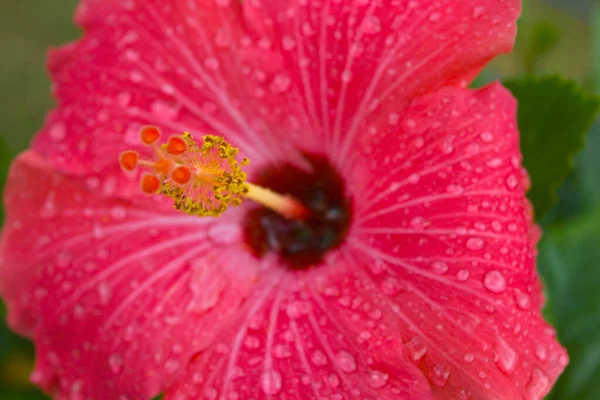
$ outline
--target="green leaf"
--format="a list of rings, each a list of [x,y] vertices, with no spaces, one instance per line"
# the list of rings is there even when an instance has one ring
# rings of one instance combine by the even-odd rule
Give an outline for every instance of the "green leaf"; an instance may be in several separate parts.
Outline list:
[[[536,215],[538,219],[551,209],[557,200],[556,192],[573,168],[573,158],[583,147],[586,135],[600,110],[600,98],[586,92],[575,83],[556,76],[551,77],[514,79],[506,81],[505,85],[510,89],[518,101],[518,123],[521,135],[521,147],[524,158],[524,164],[529,173],[532,183],[529,197],[535,207]]]
[[[539,269],[546,286],[547,294],[552,303],[552,314],[559,340],[568,348],[570,363],[565,372],[558,381],[549,398],[555,400],[559,399],[596,400],[600,391],[600,298],[598,294],[600,285],[600,207],[592,213],[571,221],[564,225],[547,228],[540,246],[540,255],[538,261]]]

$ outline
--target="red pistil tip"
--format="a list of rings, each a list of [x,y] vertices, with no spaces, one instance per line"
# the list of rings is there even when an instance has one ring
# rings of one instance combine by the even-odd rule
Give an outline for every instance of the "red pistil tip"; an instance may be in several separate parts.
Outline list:
[[[166,145],[166,150],[168,154],[175,156],[183,155],[187,150],[187,144],[185,140],[182,136],[171,136],[168,141]]]
[[[142,143],[146,145],[151,145],[155,143],[159,139],[161,134],[160,129],[154,126],[146,126],[142,128],[140,132],[141,138]]]
[[[161,181],[157,176],[147,173],[143,175],[141,182],[141,187],[143,192],[149,195],[156,194],[159,190],[161,185]]]
[[[130,150],[121,153],[119,158],[119,162],[123,170],[128,171],[134,171],[138,164],[139,158],[139,154],[135,151]]]
[[[171,172],[171,179],[176,183],[180,185],[184,185],[188,184],[192,177],[192,175],[191,171],[188,167],[182,166],[180,166],[176,168]]]

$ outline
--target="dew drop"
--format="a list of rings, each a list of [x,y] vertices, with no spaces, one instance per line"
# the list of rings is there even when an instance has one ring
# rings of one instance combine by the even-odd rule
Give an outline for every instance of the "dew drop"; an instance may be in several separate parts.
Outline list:
[[[402,288],[401,284],[399,280],[393,277],[387,277],[381,284],[381,288],[383,292],[383,293],[389,296],[394,296],[398,294],[402,289]]]
[[[478,18],[482,16],[485,10],[485,7],[481,6],[476,6],[473,10],[473,18],[477,19]]]
[[[219,69],[220,65],[219,61],[214,57],[209,57],[204,60],[204,66],[205,66],[207,70],[214,71],[215,71]]]
[[[291,79],[287,75],[283,74],[277,74],[269,86],[269,88],[272,92],[277,93],[283,93],[287,91],[291,87],[292,83]]]
[[[158,118],[168,120],[173,120],[177,118],[179,114],[179,108],[177,105],[161,100],[156,100],[151,104],[150,108],[152,113],[156,115]]]
[[[265,394],[270,395],[274,395],[280,392],[282,387],[282,378],[281,374],[277,371],[271,370],[267,370],[269,371],[264,372],[261,378],[261,387]]]
[[[480,136],[482,141],[486,143],[489,143],[493,142],[494,138],[493,134],[491,132],[487,131],[485,132],[483,132]]]
[[[259,346],[260,348],[260,339],[255,336],[249,335],[245,338],[244,343],[245,347],[249,349],[257,349]]]
[[[496,341],[495,352],[495,361],[497,366],[503,373],[507,375],[511,375],[515,370],[517,363],[517,355],[514,349],[502,338],[498,337]]]
[[[550,382],[548,376],[543,372],[537,368],[535,368],[525,389],[523,394],[527,400],[536,400],[540,399],[545,395],[549,388]]]
[[[502,231],[502,224],[500,221],[496,220],[493,220],[490,225],[493,231],[497,232],[498,233]]]
[[[180,365],[179,361],[172,359],[166,361],[164,366],[165,370],[168,374],[170,374],[174,373],[179,369]]]
[[[332,388],[337,388],[339,385],[340,381],[337,375],[333,374],[331,374],[330,376],[329,374],[328,380],[329,386]]]
[[[483,283],[486,289],[494,293],[503,293],[506,289],[506,280],[504,276],[500,271],[496,270],[491,270],[493,271],[489,271],[485,274]]]
[[[109,356],[109,365],[111,370],[114,374],[118,374],[122,371],[123,367],[124,361],[123,357],[119,354],[118,353],[114,353]]]
[[[469,277],[470,276],[470,272],[469,271],[465,269],[462,269],[457,272],[457,280],[462,282],[466,281]]]
[[[447,263],[446,263],[442,261],[435,261],[434,263],[433,261],[432,267],[433,271],[438,274],[444,274],[448,271],[449,267],[448,267]]]
[[[429,17],[429,20],[433,22],[438,22],[441,18],[441,14],[437,12],[433,12]]]
[[[451,184],[447,186],[446,191],[447,193],[452,194],[460,195],[461,194],[464,192],[464,188],[462,186],[453,184]]]
[[[296,44],[295,40],[292,37],[288,36],[284,36],[282,39],[282,46],[284,50],[289,51],[293,50],[295,48]]]
[[[112,291],[108,283],[104,282],[101,282],[98,286],[98,293],[101,305],[106,305],[108,304],[110,300],[112,295]]]
[[[485,242],[482,238],[478,237],[472,237],[467,240],[466,245],[468,249],[476,251],[479,250],[483,249]]]
[[[319,350],[317,350],[312,353],[311,357],[311,361],[317,366],[323,366],[327,364],[327,358],[323,352]]]
[[[404,349],[408,352],[410,357],[412,361],[416,362],[422,359],[426,353],[427,349],[423,343],[416,337],[413,337],[412,339],[404,344]]]
[[[122,221],[126,218],[127,212],[125,208],[121,206],[116,206],[111,209],[110,213],[112,218],[116,221]]]
[[[497,168],[501,166],[503,162],[504,161],[500,158],[496,157],[491,159],[486,162],[486,165],[491,168]]]
[[[547,357],[547,352],[546,348],[540,345],[537,345],[535,349],[535,354],[538,359],[539,360],[543,362],[544,361],[546,361]]]
[[[506,187],[507,185],[508,189],[513,190],[518,186],[518,181],[517,177],[513,174],[509,174],[506,179]]]
[[[58,142],[64,140],[66,136],[66,127],[64,123],[62,122],[58,122],[51,127],[49,131],[49,135],[51,139]]]
[[[448,382],[450,371],[447,367],[441,364],[437,364],[430,370],[429,377],[433,384],[437,386],[441,387],[445,386]]]
[[[129,104],[131,100],[131,94],[128,92],[120,92],[117,96],[117,105],[122,108],[127,107]]]
[[[383,372],[376,370],[370,370],[366,378],[366,382],[368,386],[374,389],[382,388],[386,385],[389,378],[389,375]]]
[[[412,227],[417,230],[422,230],[426,228],[430,225],[430,222],[426,219],[420,216],[417,216],[412,219],[410,223],[411,227]]]
[[[376,34],[380,32],[381,30],[381,20],[377,17],[372,15],[364,20],[362,27],[362,30],[367,34]]]
[[[204,390],[204,398],[207,400],[216,400],[219,394],[218,390],[217,389],[213,387],[210,387]]]
[[[145,79],[143,74],[139,71],[138,70],[134,70],[129,73],[131,81],[135,83],[139,83],[143,81]]]
[[[400,115],[399,114],[395,112],[391,112],[388,116],[388,124],[392,126],[393,126],[397,125],[400,119]]]
[[[350,82],[352,78],[352,72],[349,70],[344,70],[341,75],[341,80],[346,83]]]
[[[463,358],[463,359],[465,363],[469,363],[473,362],[475,357],[474,356],[472,353],[466,353]]]
[[[346,351],[342,351],[336,354],[336,361],[340,369],[345,372],[349,373],[355,371],[357,367],[356,365],[356,361],[353,355]]]
[[[531,301],[530,296],[518,289],[516,289],[514,293],[515,301],[515,302],[520,309],[525,310],[529,309],[531,304]]]

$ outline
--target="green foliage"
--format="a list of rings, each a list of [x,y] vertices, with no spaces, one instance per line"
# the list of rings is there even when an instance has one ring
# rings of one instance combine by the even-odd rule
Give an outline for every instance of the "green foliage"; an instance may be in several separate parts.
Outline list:
[[[556,25],[548,21],[540,21],[535,23],[528,38],[527,48],[524,55],[524,67],[526,74],[531,75],[535,74],[540,69],[539,66],[550,52],[558,44],[560,37],[560,33]]]
[[[556,192],[572,170],[574,155],[582,149],[585,141],[585,136],[600,110],[600,98],[585,92],[576,83],[555,77],[512,79],[504,83],[513,93],[519,102],[518,113],[518,123],[521,134],[521,146],[524,157],[524,164],[530,174],[532,185],[529,196],[535,208],[538,219],[551,209],[557,200]]]
[[[600,263],[600,207],[595,212],[570,221],[565,225],[547,228],[540,247],[539,268],[545,282],[547,292],[552,301],[552,315],[559,339],[568,349],[571,361],[565,372],[558,381],[549,399],[556,400],[561,399],[596,400],[600,391],[600,329],[600,298],[598,290],[600,286],[600,274],[598,270]]]

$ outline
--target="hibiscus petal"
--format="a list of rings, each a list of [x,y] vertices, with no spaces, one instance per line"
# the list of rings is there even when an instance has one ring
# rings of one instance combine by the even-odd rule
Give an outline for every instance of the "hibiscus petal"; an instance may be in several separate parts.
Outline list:
[[[138,149],[138,129],[145,124],[158,125],[169,133],[188,130],[195,134],[212,133],[225,136],[258,166],[263,162],[283,159],[300,162],[298,149],[335,152],[338,161],[344,159],[358,134],[363,131],[362,121],[373,113],[386,113],[391,107],[396,109],[417,94],[450,84],[466,84],[492,56],[511,49],[520,2],[516,0],[484,0],[474,4],[457,0],[409,2],[379,1],[328,1],[292,2],[283,7],[277,1],[245,1],[243,14],[239,1],[193,0],[130,0],[126,2],[83,0],[77,14],[77,20],[87,32],[82,40],[51,53],[49,64],[60,108],[50,114],[45,127],[34,142],[34,148],[64,171],[85,177],[90,188],[112,196],[130,197],[139,195],[137,184],[123,176],[115,161],[119,153],[129,147]]]
[[[300,399],[367,399],[396,400],[431,399],[431,389],[419,370],[402,354],[402,342],[393,335],[395,323],[376,310],[377,288],[361,286],[361,277],[348,268],[344,261],[327,266],[327,275],[323,274],[324,269],[315,269],[307,273],[276,270],[259,285],[229,328],[225,329],[213,346],[198,355],[189,367],[187,375],[167,394],[166,399]],[[342,288],[351,288],[355,298],[340,302],[335,294]]]
[[[525,197],[528,180],[522,168],[515,114],[517,104],[507,90],[496,84],[479,91],[449,88],[416,99],[398,115],[398,122],[392,127],[381,120],[373,136],[363,138],[359,151],[363,160],[354,166],[352,189],[357,200],[357,217],[349,240],[349,256],[369,271],[373,282],[387,295],[390,308],[401,322],[406,353],[428,378],[434,389],[434,398],[542,399],[568,362],[567,354],[556,340],[554,331],[541,317],[542,295],[535,267],[536,245],[540,230],[533,225],[531,208]]]
[[[491,58],[512,48],[516,31],[516,20],[522,3],[518,0],[482,0],[475,2],[459,0],[421,0],[417,1],[375,0],[332,1],[328,0],[305,1],[295,0],[286,2],[284,7],[279,0],[254,0],[243,2],[246,18],[257,36],[276,47],[284,54],[285,64],[283,69],[305,100],[304,107],[312,118],[315,133],[321,132],[325,148],[336,154],[336,161],[344,160],[349,153],[355,139],[365,131],[363,121],[371,114],[387,115],[390,111],[396,111],[416,95],[432,91],[446,85],[466,85]]]
[[[53,390],[57,385],[64,398],[109,399],[129,398],[137,399],[153,397],[179,376],[192,355],[210,343],[231,314],[235,312],[253,284],[257,262],[241,249],[239,228],[225,220],[200,219],[177,213],[159,214],[155,210],[136,208],[122,201],[92,196],[89,192],[58,174],[35,152],[27,152],[18,157],[11,171],[6,190],[7,217],[1,243],[0,292],[8,305],[10,326],[34,339],[37,350],[37,367],[32,379],[46,390]]]

